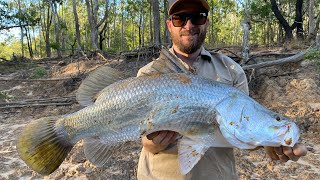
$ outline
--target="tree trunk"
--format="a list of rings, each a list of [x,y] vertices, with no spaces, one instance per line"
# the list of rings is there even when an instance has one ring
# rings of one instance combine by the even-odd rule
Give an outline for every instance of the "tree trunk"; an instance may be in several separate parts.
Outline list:
[[[24,55],[24,39],[23,41],[24,37],[24,34],[22,24],[22,13],[21,6],[21,2],[22,1],[18,0],[18,5],[19,17],[20,15],[19,19],[20,33],[21,50],[21,54],[23,58]]]
[[[124,47],[124,13],[123,2],[122,4],[121,7],[122,5],[121,12],[122,10],[121,17],[121,51],[123,51]]]
[[[134,18],[131,19],[132,23],[131,21],[132,25],[132,30],[131,35],[132,39],[131,37],[132,43],[132,47],[135,47],[135,27]]]
[[[269,31],[270,29],[268,42],[269,44],[267,45],[273,45],[274,43],[274,36],[275,32],[273,26],[274,28],[272,21],[270,21],[271,18],[270,17],[268,24],[269,28],[268,27]]]
[[[76,37],[78,45],[78,50],[84,51],[82,50],[84,50],[82,45],[80,31],[79,20],[77,10],[76,0],[74,0],[72,1],[73,5],[73,11],[75,22]]]
[[[215,33],[214,24],[214,17],[213,15],[209,16],[211,17],[211,22],[209,23],[210,25],[210,36],[209,43],[213,46],[214,46],[216,41],[215,40],[214,31]],[[214,10],[214,6],[211,7],[211,12],[215,11]],[[211,0],[211,4],[213,5],[214,4],[214,0]]]
[[[156,47],[160,47],[161,43],[161,37],[160,28],[161,30],[160,21],[160,17],[159,4],[159,0],[152,0],[153,19],[154,21],[154,44]]]
[[[270,21],[268,17],[267,24],[264,25],[266,35],[265,36],[265,41],[264,39],[265,45],[269,46],[270,44],[269,39],[270,41]]]
[[[33,39],[34,45],[34,56],[38,56],[38,51],[37,53],[38,49],[37,51],[37,45],[35,32],[34,25],[32,28]]]
[[[153,33],[153,27],[152,16],[153,18],[152,13],[152,0],[149,0],[150,4],[149,2],[150,6],[149,11],[149,22],[150,36],[150,43],[151,45],[154,41],[153,38],[154,40]]]
[[[280,11],[276,2],[276,0],[269,0],[271,1],[272,9],[273,12],[276,17],[283,28],[284,28],[285,32],[285,42],[288,42],[292,40],[293,38],[292,30],[290,26],[286,20],[285,20]]]
[[[54,25],[55,36],[56,44],[57,55],[59,58],[63,56],[62,55],[60,45],[60,30],[58,20],[57,6],[56,2],[51,2],[52,10],[52,18]]]
[[[105,0],[105,11],[104,16],[101,20],[97,25],[97,30],[103,23],[104,25],[100,31],[99,32],[99,37],[100,41],[99,42],[99,47],[101,51],[103,48],[103,43],[106,38],[106,29],[108,24],[107,22],[109,14],[109,8],[108,10],[109,4],[109,0]]]
[[[169,44],[170,43],[170,39],[169,32],[168,28],[166,24],[166,20],[168,19],[168,10],[167,12],[168,6],[168,0],[163,0],[164,2],[164,28],[165,26],[164,31],[164,42],[165,44]]]
[[[51,9],[49,5],[48,4],[47,9],[46,18],[45,17],[43,21],[43,25],[42,27],[44,28],[45,32],[44,39],[45,39],[46,55],[47,57],[51,57],[51,53],[50,38],[50,28],[52,21],[52,13],[50,13],[50,9]]]
[[[316,41],[316,49],[317,47],[320,51],[320,33],[318,36],[317,34]]]
[[[240,64],[243,64],[243,62],[247,62],[249,59],[250,44],[249,40],[250,28],[250,10],[249,10],[251,5],[251,1],[249,0],[246,1],[245,10],[245,19],[241,22],[241,26],[242,26],[244,32],[243,37],[243,49],[242,53],[243,57],[242,62],[241,60]]]
[[[315,33],[315,37],[316,36],[319,30],[320,20],[320,12],[317,16],[315,28],[314,35]]]
[[[140,6],[139,21],[139,26],[138,30],[139,36],[138,35],[139,39],[139,47],[143,46],[142,41],[142,30],[143,22],[142,24],[143,20],[143,8],[144,7]]]
[[[98,46],[98,37],[97,20],[98,4],[98,0],[94,0],[92,5],[91,1],[92,2],[93,1],[85,0],[87,9],[88,16],[88,20],[90,28],[90,35],[92,47],[94,51],[97,51],[99,49]]]
[[[116,0],[114,0],[113,3],[114,8],[113,11],[114,11],[113,13],[114,19],[113,24],[113,28],[114,34],[113,32],[114,38],[114,40],[112,44],[115,45],[116,39],[116,16],[117,18],[116,13]]]
[[[310,0],[309,3],[309,35],[313,34],[315,29],[315,12],[314,10],[315,0]]]
[[[141,32],[141,46],[144,46],[145,42],[145,35],[144,37],[145,33],[145,19],[146,19],[143,13],[143,11],[141,12],[142,14],[142,23],[141,27],[142,25],[141,29],[142,27]]]
[[[249,59],[249,50],[250,52],[249,45],[249,36],[250,26],[248,21],[246,20],[245,20],[241,22],[241,25],[244,31],[243,38],[243,52],[242,50],[243,58],[243,62],[247,62]],[[242,64],[242,62],[239,63]]]
[[[297,37],[299,40],[303,40],[304,36],[303,35],[303,16],[302,12],[303,0],[297,0],[296,3],[296,16],[295,21],[297,30],[296,33]],[[293,29],[295,28],[290,28]]]
[[[25,29],[27,41],[27,44],[30,58],[32,59],[33,57],[32,43],[31,39],[30,30],[27,26],[24,27]]]

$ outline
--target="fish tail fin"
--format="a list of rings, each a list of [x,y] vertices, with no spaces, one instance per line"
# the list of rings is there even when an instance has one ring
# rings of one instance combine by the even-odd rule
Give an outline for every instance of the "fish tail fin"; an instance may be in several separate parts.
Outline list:
[[[50,174],[58,168],[71,150],[73,146],[62,133],[58,133],[55,126],[56,121],[61,117],[46,117],[33,121],[24,128],[17,141],[17,149],[20,156],[25,162],[29,166],[35,171],[41,174],[46,175]]]

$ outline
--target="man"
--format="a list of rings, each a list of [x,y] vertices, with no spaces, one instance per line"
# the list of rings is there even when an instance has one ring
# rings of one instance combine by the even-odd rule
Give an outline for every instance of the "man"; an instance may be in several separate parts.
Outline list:
[[[206,34],[208,23],[207,15],[210,8],[206,0],[169,0],[169,13],[170,19],[166,21],[172,39],[173,45],[170,51],[178,57],[178,61],[187,69],[195,74],[226,83],[240,89],[248,94],[248,87],[246,77],[241,67],[228,57],[220,54],[211,54],[202,47]],[[235,167],[235,161],[232,148],[210,148],[205,154],[194,168],[186,175],[182,175],[179,168],[177,152],[176,140],[179,135],[175,132],[169,131],[159,131],[152,134],[142,139],[143,148],[140,156],[137,175],[140,180],[150,179],[163,179],[165,180],[172,179],[176,180],[181,179],[195,179],[199,180],[206,179],[237,179],[237,173]],[[270,147],[265,147],[267,153],[272,159],[286,161],[290,159],[296,161],[301,156],[305,155],[307,150],[303,145],[297,144],[294,148],[280,147],[276,148]],[[138,76],[156,73],[181,72],[180,68],[168,68],[168,58],[160,57],[139,70]]]

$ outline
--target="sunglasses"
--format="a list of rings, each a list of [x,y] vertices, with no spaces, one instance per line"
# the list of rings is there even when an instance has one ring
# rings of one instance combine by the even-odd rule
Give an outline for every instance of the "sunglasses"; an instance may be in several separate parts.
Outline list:
[[[192,24],[197,25],[201,25],[205,24],[207,19],[208,13],[197,13],[187,14],[184,13],[180,14],[173,14],[170,18],[170,19],[172,22],[174,27],[181,27],[185,26],[188,20],[190,20]]]

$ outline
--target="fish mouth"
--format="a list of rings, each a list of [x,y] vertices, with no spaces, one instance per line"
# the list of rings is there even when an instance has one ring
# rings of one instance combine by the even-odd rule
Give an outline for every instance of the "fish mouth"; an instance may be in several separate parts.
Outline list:
[[[284,129],[283,134],[282,132],[283,136],[281,143],[281,145],[286,146],[293,147],[299,139],[299,130],[298,126],[294,123],[290,123],[283,126],[282,129]]]

